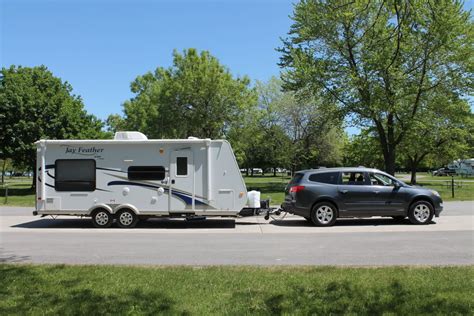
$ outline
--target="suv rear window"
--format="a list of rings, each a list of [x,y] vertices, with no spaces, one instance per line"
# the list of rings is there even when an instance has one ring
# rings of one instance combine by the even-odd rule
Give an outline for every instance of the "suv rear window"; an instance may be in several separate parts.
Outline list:
[[[289,184],[298,184],[300,182],[304,175],[303,173],[296,173],[291,180]]]
[[[339,176],[339,172],[326,172],[324,173],[318,173],[312,174],[309,176],[309,180],[315,182],[317,182],[329,184],[338,184]]]

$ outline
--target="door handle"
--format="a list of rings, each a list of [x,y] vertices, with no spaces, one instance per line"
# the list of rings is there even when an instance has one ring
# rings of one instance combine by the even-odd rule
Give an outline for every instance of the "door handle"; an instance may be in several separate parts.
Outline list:
[[[347,190],[339,190],[340,193],[345,194],[349,191]]]
[[[374,191],[375,194],[379,194],[379,191]]]
[[[171,182],[171,184],[175,184],[175,179],[172,179]]]

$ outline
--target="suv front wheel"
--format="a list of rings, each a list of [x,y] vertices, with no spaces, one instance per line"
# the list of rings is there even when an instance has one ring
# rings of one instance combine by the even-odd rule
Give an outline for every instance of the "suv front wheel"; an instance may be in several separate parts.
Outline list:
[[[412,204],[408,213],[408,216],[411,223],[416,224],[422,225],[429,224],[431,221],[434,215],[434,209],[430,202],[424,201],[419,201]]]
[[[336,207],[332,204],[328,202],[320,202],[313,207],[311,211],[311,220],[314,225],[319,226],[333,226],[337,218],[337,212]]]

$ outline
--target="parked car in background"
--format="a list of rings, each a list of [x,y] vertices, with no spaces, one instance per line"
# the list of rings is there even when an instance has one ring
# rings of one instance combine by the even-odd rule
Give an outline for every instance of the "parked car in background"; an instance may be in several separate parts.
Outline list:
[[[398,220],[408,217],[413,224],[429,224],[434,216],[438,217],[442,211],[443,207],[442,200],[438,192],[420,187],[410,186],[390,175],[379,170],[360,167],[354,168],[329,168],[298,171],[287,186],[285,190],[285,200],[281,207],[287,212],[301,216],[318,226],[331,226],[336,222],[337,218],[350,217],[388,216]]]
[[[456,174],[456,170],[445,167],[446,168],[441,168],[434,171],[433,174],[435,176],[449,176],[454,175]]]

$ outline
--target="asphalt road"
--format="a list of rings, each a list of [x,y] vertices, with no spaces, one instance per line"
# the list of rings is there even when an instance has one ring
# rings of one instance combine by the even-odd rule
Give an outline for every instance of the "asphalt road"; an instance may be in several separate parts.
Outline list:
[[[31,216],[32,208],[0,207],[0,262],[66,263],[74,264],[211,265],[365,265],[474,265],[474,202],[445,202],[445,211],[429,225],[422,226],[412,225],[407,221],[399,222],[384,218],[339,220],[334,227],[320,228],[309,225],[305,220],[295,216],[288,216],[282,220],[265,221],[262,217],[241,218],[236,220],[224,219],[210,219],[203,221],[194,221],[155,219],[140,223],[136,229],[93,229],[89,219],[80,219],[73,217],[61,217],[56,220]]]

